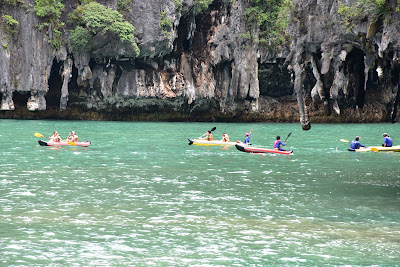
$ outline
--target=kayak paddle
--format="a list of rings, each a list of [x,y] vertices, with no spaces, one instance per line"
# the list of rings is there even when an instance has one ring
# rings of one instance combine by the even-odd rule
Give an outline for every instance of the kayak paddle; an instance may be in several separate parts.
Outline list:
[[[289,138],[292,133],[293,132],[290,132],[284,142],[286,142],[288,138]]]
[[[45,136],[37,132],[33,134],[35,135],[33,136],[39,137],[43,137]]]
[[[71,141],[68,141],[68,145],[69,144],[73,146],[77,145],[73,142]]]
[[[344,142],[349,143],[350,141],[344,139],[340,139],[340,142]]]
[[[374,147],[369,148],[375,152],[379,152],[379,149],[378,149]]]
[[[209,131],[215,131],[216,129],[216,127],[214,127]],[[206,133],[201,136],[196,139],[198,139],[204,136]],[[189,143],[189,145],[190,145],[190,144]]]

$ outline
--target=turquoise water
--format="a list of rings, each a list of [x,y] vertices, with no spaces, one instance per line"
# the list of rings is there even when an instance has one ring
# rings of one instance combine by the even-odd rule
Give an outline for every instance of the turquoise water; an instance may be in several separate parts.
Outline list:
[[[339,142],[341,138],[351,140],[359,134],[364,145],[379,145],[382,141],[382,133],[387,132],[392,136],[395,144],[400,144],[399,124],[313,124],[311,131],[302,131],[300,124],[178,123],[0,120],[0,266],[9,266],[250,266],[283,265],[287,266],[356,265],[377,265],[392,266],[400,263],[400,153],[356,153],[347,151],[348,143]],[[215,126],[214,137],[218,139],[225,130],[233,140],[244,140],[243,134],[253,128],[251,142],[255,145],[271,146],[277,133],[284,138],[291,132],[287,147],[294,150],[294,155],[247,154],[233,148],[189,146],[186,138],[197,137]],[[75,130],[82,141],[91,139],[92,145],[88,148],[71,147],[55,148],[38,146],[35,131],[48,136],[56,129],[64,139],[71,130]]]

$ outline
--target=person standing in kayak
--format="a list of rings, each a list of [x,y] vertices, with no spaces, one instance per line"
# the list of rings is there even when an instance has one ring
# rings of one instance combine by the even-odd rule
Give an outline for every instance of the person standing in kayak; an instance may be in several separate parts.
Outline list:
[[[384,141],[385,142],[381,145],[384,147],[392,147],[393,143],[391,138],[389,137],[387,133],[383,133]]]
[[[359,149],[361,147],[366,147],[360,143],[359,140],[359,136],[357,136],[356,135],[355,140],[351,141],[350,146],[353,149]]]
[[[282,142],[280,139],[280,136],[277,136],[275,142],[274,140],[273,148],[277,150],[283,151],[287,151],[285,149],[281,148],[281,146],[285,146],[286,145],[286,141]]]
[[[254,130],[252,129],[251,128],[250,133],[245,133],[245,139],[243,143],[245,144],[249,144],[252,131]]]

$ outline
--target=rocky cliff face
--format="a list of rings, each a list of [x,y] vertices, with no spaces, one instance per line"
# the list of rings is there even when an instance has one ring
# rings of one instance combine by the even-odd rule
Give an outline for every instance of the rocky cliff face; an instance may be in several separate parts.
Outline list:
[[[296,93],[299,106],[300,120],[305,130],[309,128],[311,119],[322,121],[338,120],[348,122],[393,121],[399,116],[398,109],[400,97],[398,88],[399,84],[399,22],[399,15],[396,11],[397,1],[387,1],[385,6],[389,9],[384,16],[374,17],[372,12],[367,14],[361,12],[358,17],[351,17],[350,25],[344,26],[345,18],[337,12],[343,5],[354,6],[360,1],[312,0],[300,0],[292,2],[294,7],[291,26],[288,30],[292,37],[291,54],[286,58],[289,68],[294,72],[294,89]],[[311,90],[304,87],[307,82],[307,69],[312,70],[311,78],[315,83]]]
[[[10,15],[19,22],[17,32],[12,34],[3,26],[0,31],[0,77],[1,117],[145,120],[289,121],[301,121],[303,129],[310,129],[310,121],[366,122],[395,120],[398,116],[398,52],[397,13],[390,14],[392,23],[384,21],[372,32],[371,19],[367,17],[361,19],[349,33],[343,26],[337,11],[341,1],[294,0],[288,32],[293,40],[290,49],[282,48],[276,53],[262,51],[257,43],[258,29],[251,28],[254,38],[243,37],[249,29],[243,16],[247,1],[237,0],[215,0],[201,13],[194,0],[146,0],[131,0],[121,12],[126,20],[134,26],[136,41],[140,49],[140,55],[136,56],[133,49],[111,35],[95,35],[91,51],[73,51],[68,37],[71,26],[67,24],[63,29],[63,41],[59,47],[52,46],[52,28],[40,29],[34,26],[41,22],[33,11],[35,0],[24,0],[24,4],[0,4],[0,13]],[[61,17],[61,21],[68,21],[68,15],[78,7],[78,1],[67,0]],[[96,1],[115,10],[119,8],[117,0],[109,1]],[[170,22],[165,26],[162,20]],[[392,9],[397,5],[393,0]]]

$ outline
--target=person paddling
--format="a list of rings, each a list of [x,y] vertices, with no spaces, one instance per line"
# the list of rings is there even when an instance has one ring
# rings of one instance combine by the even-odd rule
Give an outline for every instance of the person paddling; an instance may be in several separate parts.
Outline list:
[[[211,131],[210,130],[205,133],[206,137],[202,138],[198,138],[201,139],[209,141],[213,141],[213,136]]]
[[[359,149],[361,147],[366,147],[359,142],[360,137],[358,136],[357,135],[353,141],[351,141],[350,146],[353,149]]]
[[[382,134],[384,138],[384,143],[381,145],[384,147],[392,147],[393,143],[391,138],[389,137],[387,133],[384,133]]]
[[[285,149],[281,148],[281,146],[285,146],[286,144],[286,139],[283,143],[280,139],[280,136],[277,136],[275,141],[274,142],[273,147],[275,150],[286,151]]]
[[[60,136],[57,131],[53,131],[53,134],[50,138],[49,136],[49,141],[52,142],[61,142],[62,140]]]
[[[243,143],[245,144],[249,144],[252,131],[254,130],[252,129],[251,128],[250,133],[245,133],[245,139]]]
[[[78,137],[75,132],[76,131],[72,131],[68,136],[66,141],[73,142],[78,142]]]

